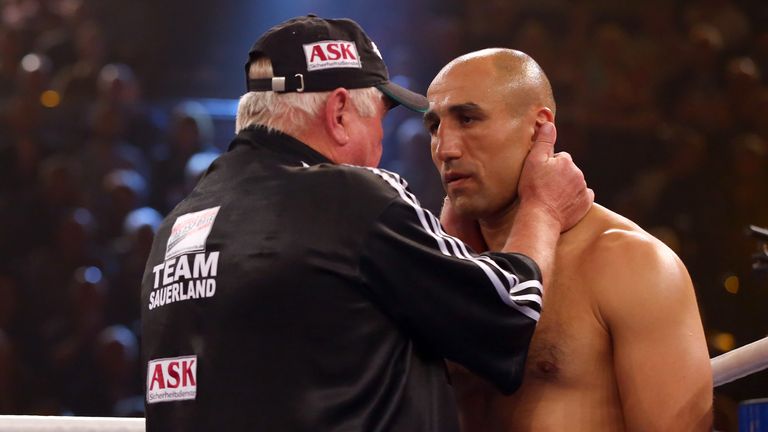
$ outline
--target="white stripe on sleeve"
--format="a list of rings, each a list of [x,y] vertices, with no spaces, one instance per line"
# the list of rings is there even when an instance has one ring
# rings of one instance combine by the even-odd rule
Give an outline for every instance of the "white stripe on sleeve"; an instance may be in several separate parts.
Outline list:
[[[430,212],[422,208],[415,196],[406,189],[407,184],[396,174],[376,168],[364,167],[382,178],[399,193],[400,197],[415,210],[422,227],[428,235],[434,238],[439,249],[443,254],[472,262],[482,270],[490,281],[504,303],[512,307],[530,318],[538,321],[542,302],[540,293],[544,290],[540,281],[534,280],[520,282],[516,275],[503,269],[489,257],[471,254],[464,243],[459,239],[445,233],[437,218]],[[515,295],[519,292],[533,287],[538,293],[529,293],[521,295]],[[539,306],[535,309],[527,304],[534,303]],[[500,279],[499,274],[505,280],[506,284]],[[450,245],[451,252],[446,245]]]

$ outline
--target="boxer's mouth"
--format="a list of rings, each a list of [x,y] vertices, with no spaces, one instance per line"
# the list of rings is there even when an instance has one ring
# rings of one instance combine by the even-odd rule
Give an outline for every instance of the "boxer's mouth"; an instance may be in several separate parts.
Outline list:
[[[456,172],[450,172],[443,175],[443,184],[446,186],[460,183],[472,177],[470,176],[472,175]]]

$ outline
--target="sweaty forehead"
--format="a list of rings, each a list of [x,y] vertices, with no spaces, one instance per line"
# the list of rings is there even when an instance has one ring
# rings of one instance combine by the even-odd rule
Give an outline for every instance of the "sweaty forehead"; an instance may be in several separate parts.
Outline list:
[[[482,77],[482,81],[487,82],[494,79],[496,74],[493,67],[488,59],[483,59],[461,60],[457,59],[445,66],[437,75],[429,86],[428,93],[443,87],[455,87],[459,88],[464,85],[473,84],[477,84],[478,77]]]
[[[477,67],[483,65],[463,64],[443,71],[434,79],[427,92],[427,97],[430,103],[430,110],[439,113],[453,106],[463,104],[474,104],[481,107],[490,109],[502,100],[501,90],[491,68],[485,67]]]

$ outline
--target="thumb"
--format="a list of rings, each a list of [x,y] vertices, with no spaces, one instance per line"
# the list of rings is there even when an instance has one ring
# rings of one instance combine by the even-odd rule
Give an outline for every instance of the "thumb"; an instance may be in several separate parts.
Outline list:
[[[552,122],[544,122],[538,129],[536,136],[534,138],[534,143],[531,150],[532,153],[542,154],[548,158],[553,156],[554,152],[554,146],[557,134],[555,126]]]

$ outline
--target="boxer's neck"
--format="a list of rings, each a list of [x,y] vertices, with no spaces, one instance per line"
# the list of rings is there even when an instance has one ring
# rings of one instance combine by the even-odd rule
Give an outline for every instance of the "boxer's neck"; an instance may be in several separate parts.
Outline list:
[[[519,209],[517,201],[514,201],[513,203],[491,216],[479,219],[479,226],[484,239],[490,251],[500,251],[505,245]]]

